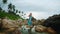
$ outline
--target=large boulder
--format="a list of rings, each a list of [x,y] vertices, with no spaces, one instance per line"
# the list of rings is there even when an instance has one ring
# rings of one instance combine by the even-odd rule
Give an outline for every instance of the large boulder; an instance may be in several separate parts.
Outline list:
[[[41,26],[43,25],[39,25],[35,27],[35,30],[38,32],[45,32],[47,27]]]
[[[16,22],[9,19],[3,18],[5,19],[1,19],[1,23],[0,24],[2,23],[1,27],[2,25],[1,29],[5,29],[3,31],[7,32],[12,31],[13,31],[18,28],[18,25],[15,24]]]
[[[35,29],[36,32],[41,32],[39,33],[43,32],[42,33],[44,32],[50,34],[56,34],[56,31],[53,29],[49,27],[44,27],[46,26],[38,25],[40,26],[36,26]]]
[[[18,30],[19,26],[17,21],[16,20],[12,20],[5,18],[1,18],[0,21],[0,34],[21,34],[20,30]]]
[[[53,28],[57,33],[58,34],[60,34],[60,14],[58,15],[54,15],[50,17],[44,21],[44,26]]]
[[[16,23],[8,19],[4,19],[2,20],[3,26],[3,28],[11,28],[18,27],[18,25],[16,25]]]

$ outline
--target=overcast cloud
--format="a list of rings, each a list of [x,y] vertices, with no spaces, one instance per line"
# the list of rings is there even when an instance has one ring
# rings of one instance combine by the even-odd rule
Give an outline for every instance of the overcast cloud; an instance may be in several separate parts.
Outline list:
[[[18,9],[22,11],[24,11],[24,13],[28,14],[26,16],[27,18],[27,16],[30,12],[33,13],[33,17],[34,17],[37,19],[49,18],[47,17],[51,16],[55,14],[59,14],[60,12],[60,0],[9,0],[9,2],[12,2],[16,7]]]

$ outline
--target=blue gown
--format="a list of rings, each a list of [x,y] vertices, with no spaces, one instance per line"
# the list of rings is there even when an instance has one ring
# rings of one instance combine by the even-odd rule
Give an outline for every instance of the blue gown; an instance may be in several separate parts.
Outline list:
[[[31,26],[32,24],[32,16],[30,16],[28,20],[28,25]]]

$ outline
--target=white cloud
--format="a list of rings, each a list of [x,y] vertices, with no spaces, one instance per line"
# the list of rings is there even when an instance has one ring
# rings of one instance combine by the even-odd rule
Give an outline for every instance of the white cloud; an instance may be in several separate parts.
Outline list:
[[[24,11],[26,11],[24,12],[28,14],[26,16],[31,12],[32,12],[34,17],[38,19],[47,18],[52,15],[57,14],[59,14],[60,12],[59,13],[60,9],[60,0],[12,0],[14,1],[11,0],[14,5],[16,5],[17,9]]]
[[[18,9],[20,9],[24,11],[31,11],[29,10],[33,11],[31,10],[38,11],[42,11],[40,10],[44,11],[51,11],[58,10],[60,7],[60,1],[58,0],[17,0],[19,1],[15,0],[13,1],[13,5],[14,3],[16,5]],[[44,9],[45,9],[46,10],[44,10]]]
[[[57,11],[53,12],[54,11],[49,12],[39,11],[41,12],[37,11],[29,11],[24,13],[26,13],[26,16],[24,17],[28,18],[29,13],[32,13],[32,16],[37,19],[46,19],[50,16],[54,15],[55,14],[60,14],[60,12],[59,11],[55,12]]]
[[[26,18],[28,18],[29,13],[32,13],[32,16],[37,19],[45,19],[49,17],[50,15],[46,12],[40,12],[34,11],[30,11],[26,13]]]

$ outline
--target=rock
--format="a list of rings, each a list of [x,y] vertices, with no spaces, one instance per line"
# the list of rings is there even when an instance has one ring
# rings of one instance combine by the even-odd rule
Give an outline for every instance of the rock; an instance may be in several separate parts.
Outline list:
[[[8,28],[10,29],[6,30],[7,32],[14,31],[17,29],[15,28]]]
[[[13,33],[12,31],[12,34],[22,34],[20,30],[16,29]]]
[[[14,24],[11,20],[5,19],[1,20],[3,21],[3,28],[11,28],[18,27],[18,25]]]
[[[6,32],[13,31],[19,27],[14,20],[12,20],[4,18],[5,19],[1,19],[2,27],[1,28],[5,30],[2,30]]]
[[[47,33],[48,32],[51,34],[57,34],[55,30],[50,27],[48,27],[47,29]]]
[[[7,34],[5,32],[1,33],[0,31],[0,34]]]
[[[1,30],[3,24],[1,22],[2,22],[0,18],[0,30]]]
[[[47,28],[41,25],[38,26],[36,26],[35,29],[37,32],[44,32],[46,29]]]
[[[49,27],[45,27],[41,25],[38,26],[37,25],[35,29],[37,33],[38,32],[44,32],[52,34],[56,34],[56,31],[53,29]]]
[[[51,16],[45,20],[43,26],[50,27],[56,31],[58,33],[56,34],[60,34],[60,14],[56,14],[56,15]]]
[[[2,23],[1,27],[2,26],[1,28],[3,29],[1,33],[0,34],[21,34],[20,30],[18,30],[20,24],[21,23],[16,20],[12,20],[5,18],[1,19],[0,20],[0,25]]]

